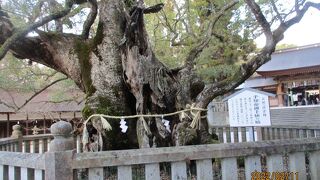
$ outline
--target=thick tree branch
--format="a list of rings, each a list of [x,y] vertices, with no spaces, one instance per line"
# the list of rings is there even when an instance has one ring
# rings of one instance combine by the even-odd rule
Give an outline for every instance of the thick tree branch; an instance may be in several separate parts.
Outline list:
[[[231,91],[237,87],[247,79],[261,66],[267,62],[271,59],[271,54],[274,52],[276,44],[283,38],[283,34],[288,28],[296,23],[298,23],[310,7],[313,7],[320,10],[320,3],[315,3],[307,2],[302,9],[295,13],[297,15],[286,22],[280,24],[276,30],[272,32],[270,31],[270,26],[268,27],[269,23],[266,22],[264,17],[261,12],[258,6],[255,2],[250,0],[246,0],[247,4],[251,9],[254,14],[257,13],[255,16],[260,25],[266,27],[262,27],[268,32],[265,33],[269,34],[271,32],[272,36],[272,41],[267,41],[263,49],[257,54],[252,57],[247,63],[242,65],[233,76],[226,79],[215,84],[208,85],[204,89],[197,97],[197,106],[202,107],[206,107],[212,99],[216,97],[227,93]]]
[[[34,62],[42,64],[66,75],[71,79],[77,84],[79,88],[83,90],[81,76],[80,77],[81,71],[79,64],[79,59],[76,53],[69,53],[73,52],[75,43],[81,40],[79,36],[71,34],[48,33],[46,32],[37,31],[40,36],[34,37],[25,37],[20,39],[13,44],[10,49],[11,53],[16,57],[20,59],[28,59]],[[62,47],[61,44],[65,44]]]
[[[61,81],[69,79],[66,77],[62,78],[61,78],[52,82],[40,90],[38,91],[29,98],[20,106],[15,110],[18,111],[21,109],[34,98],[48,88],[57,83]]]
[[[98,5],[96,0],[88,0],[89,3],[91,7],[91,10],[88,16],[87,17],[86,21],[84,22],[83,27],[82,37],[85,39],[87,39],[89,36],[90,29],[95,20],[97,16],[98,10]]]
[[[209,104],[211,100],[218,96],[223,95],[231,91],[237,87],[247,79],[262,65],[271,59],[271,54],[273,51],[268,52],[266,51],[262,51],[262,52],[256,55],[247,63],[242,65],[233,76],[225,79],[215,84],[207,85],[204,89],[197,97],[197,105],[204,108]]]
[[[65,6],[63,10],[57,12],[47,16],[37,22],[34,23],[29,25],[26,27],[19,29],[15,30],[14,34],[4,42],[0,49],[0,59],[2,59],[6,54],[10,48],[16,41],[22,37],[26,36],[30,31],[34,30],[39,27],[51,21],[52,20],[58,19],[62,17],[63,17],[69,13],[71,9],[73,4],[74,4],[73,0],[67,0],[65,4]]]

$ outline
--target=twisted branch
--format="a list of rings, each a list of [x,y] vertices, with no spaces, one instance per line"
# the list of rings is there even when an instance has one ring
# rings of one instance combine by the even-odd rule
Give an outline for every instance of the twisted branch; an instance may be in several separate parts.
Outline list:
[[[88,1],[91,6],[91,10],[88,16],[87,17],[86,21],[84,22],[83,27],[82,35],[81,35],[84,39],[88,39],[89,35],[90,29],[95,20],[97,16],[98,10],[98,5],[96,0],[88,0]]]
[[[20,29],[17,29],[11,37],[7,39],[1,47],[0,50],[0,59],[2,59],[6,54],[9,50],[13,43],[14,43],[19,39],[27,35],[30,31],[34,30],[39,27],[51,21],[52,20],[58,19],[62,17],[63,17],[69,13],[74,3],[74,1],[72,0],[67,0],[65,4],[65,6],[62,10],[55,13],[49,15],[40,20],[39,21],[29,25]]]

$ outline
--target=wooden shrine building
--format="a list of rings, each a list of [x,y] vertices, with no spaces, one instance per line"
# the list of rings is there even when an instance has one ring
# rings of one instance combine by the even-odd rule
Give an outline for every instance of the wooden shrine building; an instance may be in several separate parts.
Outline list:
[[[82,117],[81,111],[85,103],[80,100],[55,102],[51,100],[52,95],[54,90],[50,89],[43,92],[38,95],[20,109],[18,107],[24,103],[27,99],[33,95],[33,93],[29,93],[12,91],[8,91],[1,89],[0,90],[0,138],[7,137],[11,136],[12,126],[18,123],[22,126],[24,135],[32,135],[36,130],[38,134],[49,133],[48,128],[57,120],[61,120],[61,119],[69,121],[74,120],[80,120]],[[82,93],[78,91],[72,92],[67,92],[67,94]]]
[[[253,76],[244,83],[238,87],[238,89],[247,88],[255,88],[278,95],[274,98],[270,98],[270,106],[277,107],[288,106],[292,106],[315,105],[320,104],[319,100],[320,84],[320,43],[316,44],[281,50],[274,52],[270,61],[259,68]]]

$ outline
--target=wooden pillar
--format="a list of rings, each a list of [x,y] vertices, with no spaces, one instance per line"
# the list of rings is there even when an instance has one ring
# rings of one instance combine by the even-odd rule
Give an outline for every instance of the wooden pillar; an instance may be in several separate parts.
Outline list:
[[[5,136],[5,132],[4,131],[0,131],[0,138],[4,138]],[[0,128],[3,129],[5,129],[2,127],[2,123],[0,121]]]
[[[6,122],[7,128],[6,127],[7,131],[7,135],[5,136],[10,137],[10,115],[11,114],[7,113],[7,124]]]
[[[283,94],[284,94],[283,90],[283,86],[281,82],[279,82],[277,86],[277,92],[276,92],[278,100],[278,106],[280,107],[284,106]]]
[[[43,133],[44,134],[46,134],[46,118],[44,114],[43,123],[43,130],[44,128]]]
[[[27,113],[26,124],[26,135],[29,135],[29,129],[28,131],[29,126],[28,122],[29,118],[28,119],[28,115]]]

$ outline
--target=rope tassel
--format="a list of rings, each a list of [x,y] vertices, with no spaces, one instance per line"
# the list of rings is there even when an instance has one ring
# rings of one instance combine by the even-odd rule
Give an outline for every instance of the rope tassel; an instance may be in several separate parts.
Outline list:
[[[193,115],[193,119],[190,125],[191,128],[194,128],[199,127],[200,119],[201,119],[200,112],[199,110],[198,112]]]
[[[89,134],[85,123],[84,126],[82,137],[82,142],[85,146],[89,141]]]
[[[106,131],[112,130],[112,128],[108,121],[104,118],[105,117],[100,116],[103,128],[104,129],[108,130]]]

